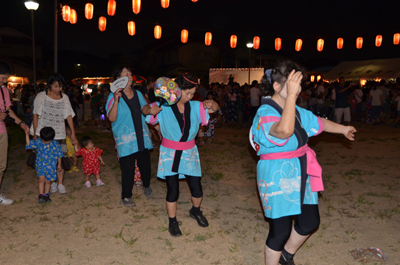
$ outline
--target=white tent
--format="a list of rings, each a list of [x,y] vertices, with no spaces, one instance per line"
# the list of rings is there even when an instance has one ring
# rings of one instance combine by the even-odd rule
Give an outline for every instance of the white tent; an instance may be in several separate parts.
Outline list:
[[[388,79],[400,77],[400,58],[396,58],[392,59],[379,59],[375,60],[353,61],[348,61],[342,62],[322,77],[325,80],[333,81],[343,76],[347,80],[355,80],[364,79],[368,80],[379,79]]]

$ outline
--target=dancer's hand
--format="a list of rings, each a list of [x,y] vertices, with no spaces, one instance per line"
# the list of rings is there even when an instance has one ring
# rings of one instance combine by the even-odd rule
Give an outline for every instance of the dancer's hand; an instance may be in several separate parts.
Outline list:
[[[153,105],[155,106],[150,106],[149,113],[150,114],[152,115],[156,115],[163,109],[157,105]]]
[[[203,100],[203,105],[204,109],[212,109],[212,106],[214,101],[212,100],[205,100],[204,102]]]
[[[117,89],[114,94],[114,99],[115,101],[113,102],[118,102],[119,98],[122,97],[122,92],[121,94],[122,89],[120,88],[121,89]]]
[[[344,128],[343,135],[348,139],[352,141],[354,141],[354,133],[358,132],[357,131],[353,126],[344,126]]]
[[[297,97],[298,95],[301,91],[301,81],[303,77],[302,73],[303,72],[299,71],[292,70],[292,71],[289,75],[286,82],[287,88],[287,95],[294,95]]]

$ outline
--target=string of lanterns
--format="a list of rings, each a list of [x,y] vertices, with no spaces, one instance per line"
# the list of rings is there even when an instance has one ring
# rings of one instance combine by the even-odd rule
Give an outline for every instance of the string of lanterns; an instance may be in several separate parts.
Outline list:
[[[72,9],[67,5],[63,5],[62,10],[62,17],[64,21],[73,24],[77,24],[77,14],[76,10]],[[89,20],[93,19],[94,5],[88,2],[85,6],[85,18]],[[108,0],[107,9],[107,14],[110,16],[114,16],[116,12],[116,0]],[[141,9],[141,0],[132,0],[132,9],[134,14],[139,14]],[[103,16],[100,16],[98,22],[98,27],[101,32],[106,30],[107,19]],[[128,33],[130,36],[134,36],[136,32],[136,26],[134,21],[129,21],[127,25]],[[162,34],[162,29],[160,25],[156,25],[154,28],[154,35],[155,39],[160,39]],[[187,43],[189,33],[187,29],[183,29],[181,32],[181,43]],[[212,42],[212,32],[206,32],[205,37],[205,45],[210,46]],[[230,40],[230,48],[237,48],[237,35],[231,35]],[[295,50],[300,53],[303,43],[303,39],[297,39],[295,42]],[[260,45],[260,37],[256,35],[253,39],[253,49],[259,49]],[[275,50],[280,51],[282,47],[282,38],[275,38]],[[381,47],[383,38],[382,35],[377,35],[375,38],[375,47]],[[317,51],[322,52],[324,45],[324,39],[317,39]],[[393,36],[393,45],[399,45],[400,41],[400,33],[395,33]],[[356,40],[356,48],[361,49],[363,45],[363,38],[359,36]],[[337,49],[342,49],[344,45],[344,39],[340,37],[337,40]],[[170,4],[170,0],[160,0],[162,8],[168,8]],[[198,0],[190,0],[194,3],[198,2]]]

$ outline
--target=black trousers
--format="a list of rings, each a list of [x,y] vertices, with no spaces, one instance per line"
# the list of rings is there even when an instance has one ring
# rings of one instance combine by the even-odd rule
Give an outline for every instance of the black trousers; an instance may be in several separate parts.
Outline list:
[[[303,204],[301,207],[301,214],[295,216],[287,216],[275,219],[270,219],[270,225],[269,234],[267,239],[266,244],[270,249],[277,251],[282,251],[284,248],[284,246],[289,238],[292,230],[293,217],[294,217],[295,221],[294,229],[299,235],[304,236],[308,236],[319,227],[320,222],[320,218],[319,214],[318,205],[309,205]]]
[[[150,156],[149,152],[146,148],[144,151],[140,151],[124,157],[120,157],[119,161],[120,163],[122,188],[121,199],[130,198],[132,197],[132,191],[134,183],[135,167],[135,160],[137,160],[137,164],[141,173],[141,177],[145,188],[150,186],[151,169],[150,160]]]

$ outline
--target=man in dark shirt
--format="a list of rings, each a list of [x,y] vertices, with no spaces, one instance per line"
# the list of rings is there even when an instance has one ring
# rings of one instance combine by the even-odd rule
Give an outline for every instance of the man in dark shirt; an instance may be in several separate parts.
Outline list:
[[[348,96],[349,98],[350,93],[349,89],[353,86],[351,85],[345,87],[345,78],[340,76],[339,81],[339,85],[335,88],[336,96],[335,111],[336,123],[341,123],[342,116],[344,113],[344,120],[347,125],[349,125],[351,120],[350,109],[348,101]]]

